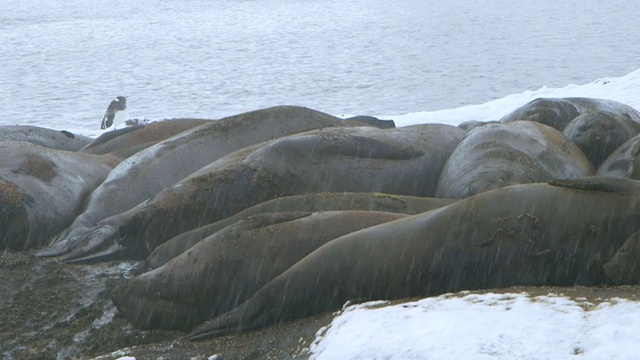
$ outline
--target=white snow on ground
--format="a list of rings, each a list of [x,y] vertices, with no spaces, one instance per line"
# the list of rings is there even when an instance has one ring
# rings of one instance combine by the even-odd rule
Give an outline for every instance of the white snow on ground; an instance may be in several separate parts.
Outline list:
[[[534,99],[544,97],[587,97],[608,99],[624,103],[640,111],[640,69],[621,77],[611,77],[599,79],[584,85],[571,85],[561,88],[550,88],[544,87],[534,91],[526,91],[522,93],[508,95],[508,96],[481,104],[464,106],[458,108],[426,112],[419,112],[402,115],[379,115],[380,119],[393,119],[397,126],[403,126],[424,123],[443,123],[456,125],[462,122],[471,120],[484,121],[498,120],[510,112]]]
[[[467,294],[463,293],[445,295],[397,305],[380,307],[380,302],[367,303],[348,307],[326,328],[320,330],[311,349],[313,359],[464,359],[471,360],[494,359],[638,359],[640,347],[640,302],[621,299],[612,299],[597,305],[559,295],[539,296],[533,297],[525,293],[489,294]]]

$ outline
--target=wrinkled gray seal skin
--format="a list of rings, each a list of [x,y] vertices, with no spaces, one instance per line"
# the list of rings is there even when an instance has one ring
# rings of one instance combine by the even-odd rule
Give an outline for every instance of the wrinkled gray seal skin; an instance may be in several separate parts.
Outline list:
[[[0,210],[0,250],[6,248],[20,250],[42,246],[49,238],[51,233],[55,233],[61,230],[71,222],[80,209],[83,200],[107,175],[119,160],[108,156],[99,156],[49,148],[25,142],[0,141]]]
[[[560,131],[564,129],[568,123],[583,112],[579,107],[569,100],[560,98],[539,98],[531,101],[503,117],[499,122],[506,123],[521,120],[527,120],[532,121],[550,126]]]
[[[348,122],[356,122],[361,124],[365,126],[371,126],[376,127],[381,129],[396,128],[394,120],[382,120],[372,116],[359,115],[361,116],[356,116],[344,119]]]
[[[55,130],[51,129],[33,126],[28,126],[17,125],[13,126],[0,126],[0,141],[23,141],[53,149],[72,151],[77,151],[91,142],[91,138],[66,131]]]
[[[154,195],[158,192],[174,184],[200,168],[232,152],[254,144],[287,135],[325,127],[342,126],[344,122],[338,118],[306,108],[289,106],[278,106],[237,115],[216,121],[209,122],[186,131],[136,153],[119,164],[90,196],[86,210],[76,218],[72,224],[55,238],[52,246],[39,252],[38,256],[55,256],[65,253],[76,246],[78,239],[83,239],[99,221],[128,210]]]
[[[616,149],[602,164],[598,169],[595,176],[626,178],[640,180],[640,157],[638,156],[640,153],[640,135],[636,135]]]
[[[640,232],[636,232],[626,241],[609,261],[603,266],[606,277],[609,283],[619,285],[633,285],[640,284]]]
[[[191,230],[182,233],[165,242],[152,251],[146,260],[149,268],[154,269],[162,266],[172,259],[183,253],[203,239],[228,226],[250,216],[263,213],[301,211],[306,212],[360,210],[390,212],[394,213],[415,214],[428,211],[453,203],[455,200],[435,198],[384,194],[378,193],[308,193],[310,194],[297,195],[278,198],[253,206],[225,219]]]
[[[103,134],[92,142],[79,150],[86,153],[97,154],[115,153],[122,158],[126,158],[145,148],[182,132],[203,124],[212,120],[196,119],[173,119],[154,122],[143,125],[137,125],[123,128],[118,130],[107,132]]]
[[[234,309],[196,328],[187,338],[193,340],[256,328],[339,308],[348,300],[360,301],[434,295],[465,290],[526,286],[546,286],[597,285],[607,283],[602,267],[629,237],[640,228],[640,185],[634,180],[590,177],[578,179],[559,180],[552,184],[532,184],[518,185],[492,190],[427,213],[416,215],[352,233],[336,239],[321,247],[272,280],[248,300]]]
[[[273,278],[319,247],[336,238],[351,232],[408,216],[404,214],[366,211],[333,211],[312,213],[302,212],[271,213],[255,215],[228,227],[207,238],[185,253],[174,259],[162,267],[134,278],[116,292],[112,299],[119,311],[135,326],[146,329],[176,329],[187,330],[242,303]]]
[[[596,110],[598,111],[589,111],[573,119],[564,129],[563,134],[578,146],[587,157],[596,170],[612,152],[624,143],[634,136],[637,135],[640,129],[629,117],[604,111]]]
[[[415,196],[432,196],[442,167],[465,131],[453,126],[429,124],[392,129],[381,130],[373,127],[329,128],[288,136],[241,150],[224,157],[194,173],[175,185],[164,190],[129,211],[104,220],[99,225],[99,233],[83,239],[72,253],[61,259],[67,261],[86,257],[111,243],[109,252],[132,258],[144,258],[159,245],[181,233],[225,218],[257,204],[280,197],[316,192],[377,192]]]
[[[554,179],[588,176],[593,174],[593,170],[588,160],[579,148],[554,128],[536,122],[526,121],[517,121],[508,123],[496,123],[484,125],[469,132],[456,148],[443,168],[436,193],[436,197],[451,198],[463,198],[489,190],[505,186],[526,183],[545,182]]]

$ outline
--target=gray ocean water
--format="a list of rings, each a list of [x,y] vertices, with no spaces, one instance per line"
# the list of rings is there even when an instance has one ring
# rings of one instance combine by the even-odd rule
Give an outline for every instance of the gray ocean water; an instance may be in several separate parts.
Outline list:
[[[32,124],[44,126],[97,129],[108,103],[117,95],[128,96],[129,116],[151,118],[184,116],[214,118],[277,104],[301,105],[334,114],[398,114],[458,107],[535,89],[585,83],[604,76],[621,76],[640,68],[640,8],[635,1],[563,0],[518,1],[506,0],[396,0],[149,0],[143,1],[29,0],[20,2],[0,0],[0,124]]]

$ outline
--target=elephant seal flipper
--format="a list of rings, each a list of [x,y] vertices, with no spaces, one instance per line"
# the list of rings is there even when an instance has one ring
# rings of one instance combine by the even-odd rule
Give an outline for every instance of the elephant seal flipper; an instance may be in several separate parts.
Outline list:
[[[77,257],[69,260],[65,259],[63,261],[70,264],[80,264],[85,265],[90,264],[94,264],[102,262],[109,261],[125,260],[128,258],[123,254],[126,254],[127,248],[123,246],[116,242],[110,243],[103,243],[101,248],[107,247],[105,249],[98,252],[95,252],[88,256],[81,257]]]
[[[278,311],[275,308],[271,309],[264,306],[270,302],[261,302],[256,305],[249,302],[245,302],[233,309],[198,326],[184,338],[189,341],[197,341],[232,333],[241,332],[247,330],[255,329],[265,326],[263,325],[277,322],[277,315]]]
[[[121,249],[118,243],[110,240],[115,238],[117,235],[117,228],[110,225],[104,225],[88,229],[84,232],[69,239],[73,244],[69,244],[68,248],[69,252],[57,258],[61,261],[70,262],[75,259],[78,264],[81,258],[84,258],[85,254],[92,253],[97,257],[101,258],[107,255],[103,249],[107,247],[107,253],[110,254],[115,250]]]
[[[629,186],[629,182],[619,178],[601,177],[587,177],[583,178],[556,179],[548,182],[548,184],[555,186],[568,188],[587,191],[592,191],[622,194],[633,194],[638,190],[633,187]]]
[[[608,281],[614,284],[619,285],[626,284],[624,285],[636,284],[640,284],[640,231],[635,233],[623,244],[609,261],[603,265],[603,270]]]

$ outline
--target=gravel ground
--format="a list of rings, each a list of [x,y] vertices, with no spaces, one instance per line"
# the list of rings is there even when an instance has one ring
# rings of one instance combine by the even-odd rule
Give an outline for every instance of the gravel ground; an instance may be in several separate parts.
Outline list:
[[[332,321],[333,315],[329,313],[260,330],[195,342],[183,341],[184,333],[167,331],[144,331],[136,329],[118,314],[109,297],[110,291],[142,268],[142,263],[123,262],[94,265],[67,265],[54,260],[38,258],[27,252],[0,251],[0,357],[7,359],[114,359],[127,355],[142,359],[205,359],[216,354],[218,359],[279,359],[308,358],[308,350],[318,330]],[[544,287],[533,288],[518,287],[496,290],[500,292],[515,292],[526,291],[534,295],[553,293],[586,298],[595,303],[611,297],[619,297],[640,300],[640,286],[623,286],[619,287],[576,287],[566,288]]]

